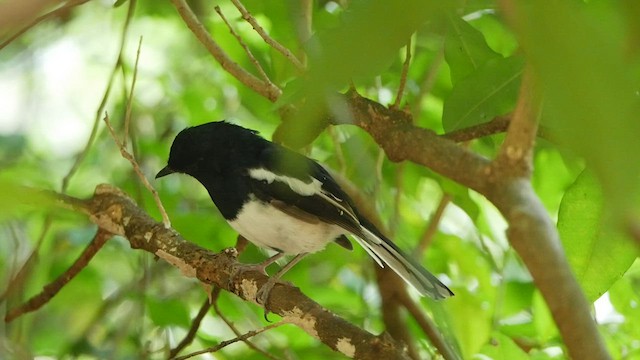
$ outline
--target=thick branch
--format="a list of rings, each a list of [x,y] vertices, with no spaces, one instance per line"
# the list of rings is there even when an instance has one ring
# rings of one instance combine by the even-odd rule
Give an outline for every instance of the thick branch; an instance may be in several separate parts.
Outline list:
[[[172,229],[168,229],[151,218],[120,190],[108,185],[100,185],[91,199],[83,201],[66,196],[59,196],[64,205],[87,214],[93,222],[106,231],[123,236],[130,242],[132,248],[141,249],[154,254],[180,269],[187,276],[194,277],[204,283],[216,286],[233,293],[245,300],[256,303],[257,290],[268,280],[266,276],[257,271],[236,271],[244,265],[237,262],[235,256],[236,252],[232,249],[218,253],[211,252],[186,241]],[[404,359],[406,355],[402,347],[387,336],[376,336],[354,325],[325,309],[303,294],[298,288],[278,282],[272,291],[265,309],[283,317],[283,321],[294,324],[332,349],[350,357],[361,359],[376,359],[383,358]]]
[[[398,162],[406,160],[425,166],[481,193],[486,192],[487,188],[486,175],[491,164],[489,160],[466,149],[449,140],[440,137],[430,130],[414,126],[409,114],[399,110],[389,109],[378,103],[360,96],[354,92],[350,92],[344,98],[349,107],[352,123],[369,133],[384,150],[390,160]],[[341,123],[341,119],[331,119],[335,123]]]
[[[509,224],[508,235],[511,244],[521,257],[532,275],[536,285],[543,295],[567,346],[570,356],[575,359],[608,359],[609,356],[591,314],[589,305],[567,262],[556,227],[531,185],[532,161],[540,108],[540,101],[530,68],[525,71],[517,105],[504,142],[494,163],[489,177],[494,185],[484,194],[501,212]]]
[[[353,124],[367,131],[384,150],[389,158],[394,161],[408,160],[427,167],[484,195],[499,209],[509,224],[509,241],[525,263],[547,303],[572,358],[579,359],[608,359],[609,356],[590,313],[588,304],[565,258],[555,226],[533,189],[528,178],[529,168],[526,162],[530,161],[536,126],[537,111],[535,98],[520,99],[518,108],[509,130],[513,132],[501,153],[505,158],[492,162],[426,130],[413,126],[408,114],[386,108],[380,104],[364,98],[352,92],[346,95],[346,101],[351,112]],[[522,96],[531,96],[528,88],[523,88]],[[516,165],[516,170],[509,167]]]

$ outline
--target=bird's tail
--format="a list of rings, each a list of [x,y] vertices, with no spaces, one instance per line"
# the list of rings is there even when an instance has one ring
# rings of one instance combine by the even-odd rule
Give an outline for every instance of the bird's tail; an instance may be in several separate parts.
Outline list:
[[[452,291],[432,274],[397,247],[393,242],[380,234],[377,234],[362,226],[362,237],[356,235],[356,239],[367,252],[381,267],[388,266],[398,275],[409,284],[413,286],[419,293],[437,300],[443,299],[454,295]]]

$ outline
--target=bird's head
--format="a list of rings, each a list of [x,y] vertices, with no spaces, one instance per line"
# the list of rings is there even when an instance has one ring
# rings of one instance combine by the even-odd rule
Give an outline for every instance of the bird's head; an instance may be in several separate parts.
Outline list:
[[[242,148],[247,142],[248,137],[258,137],[254,131],[223,121],[212,122],[184,129],[177,135],[172,144],[167,166],[160,170],[156,176],[158,178],[174,173],[185,173],[197,178],[203,174],[210,175],[216,172],[222,171],[238,148]]]

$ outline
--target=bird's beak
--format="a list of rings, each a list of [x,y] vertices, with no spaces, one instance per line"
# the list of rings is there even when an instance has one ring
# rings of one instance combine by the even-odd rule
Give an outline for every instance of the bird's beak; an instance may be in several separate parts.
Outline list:
[[[155,177],[157,179],[173,173],[175,172],[174,170],[167,165],[166,167],[159,171]]]

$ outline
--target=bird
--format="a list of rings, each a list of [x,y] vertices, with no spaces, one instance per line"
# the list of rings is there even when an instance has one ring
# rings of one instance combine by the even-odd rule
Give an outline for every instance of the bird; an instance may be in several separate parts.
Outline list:
[[[323,250],[328,244],[334,242],[349,250],[353,249],[348,234],[382,267],[387,266],[422,295],[438,300],[454,296],[453,292],[437,278],[399,248],[358,211],[354,203],[325,168],[317,162],[282,145],[266,140],[255,131],[223,120],[206,123],[184,129],[177,134],[170,149],[167,165],[157,173],[156,179],[175,173],[187,174],[199,181],[208,192],[212,201],[231,227],[250,242],[262,248],[275,251],[275,255],[256,267],[266,274],[265,268],[285,255],[295,256],[263,285],[258,292],[257,299],[259,303],[265,303],[272,288],[281,276],[308,254]]]

